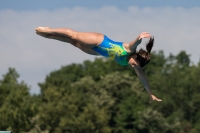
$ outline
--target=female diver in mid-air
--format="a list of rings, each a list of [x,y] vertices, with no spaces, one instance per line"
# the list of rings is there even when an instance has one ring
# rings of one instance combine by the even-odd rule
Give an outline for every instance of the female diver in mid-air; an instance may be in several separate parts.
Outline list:
[[[159,101],[163,101],[152,94],[148,80],[143,71],[141,67],[143,67],[150,62],[150,53],[154,43],[154,38],[147,32],[142,32],[136,39],[129,43],[121,42],[116,42],[110,39],[106,36],[102,34],[93,32],[78,32],[71,29],[65,28],[55,28],[57,29],[46,27],[39,27],[35,29],[37,34],[46,38],[53,39],[69,43],[80,49],[84,52],[93,55],[100,55],[111,58],[119,64],[123,66],[131,65],[134,69],[142,83],[145,88],[150,96],[150,102],[153,100]],[[136,50],[137,46],[141,43],[142,39],[143,38],[149,38],[149,40],[146,46],[146,51],[142,49],[140,49],[137,53]]]

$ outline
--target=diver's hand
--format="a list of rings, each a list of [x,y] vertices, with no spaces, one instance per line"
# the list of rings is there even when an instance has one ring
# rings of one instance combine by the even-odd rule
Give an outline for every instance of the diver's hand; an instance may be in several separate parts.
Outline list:
[[[143,38],[151,38],[151,37],[150,33],[146,32],[142,32],[139,36],[139,40]]]
[[[160,102],[163,100],[157,98],[156,96],[152,95],[151,94],[150,103],[154,100]]]

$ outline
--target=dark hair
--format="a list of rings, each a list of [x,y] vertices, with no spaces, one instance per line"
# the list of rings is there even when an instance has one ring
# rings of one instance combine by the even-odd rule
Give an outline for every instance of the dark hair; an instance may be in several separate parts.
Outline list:
[[[137,61],[139,62],[140,66],[140,67],[144,67],[146,65],[150,62],[150,53],[154,44],[154,37],[151,37],[147,43],[146,46],[146,50],[141,49],[137,52],[134,54],[137,55]]]

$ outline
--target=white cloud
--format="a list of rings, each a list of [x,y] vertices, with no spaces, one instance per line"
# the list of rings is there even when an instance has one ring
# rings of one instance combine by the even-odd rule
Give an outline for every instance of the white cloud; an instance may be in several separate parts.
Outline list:
[[[36,84],[39,82],[43,82],[47,74],[54,70],[59,69],[61,66],[75,62],[80,64],[84,60],[88,59],[92,60],[96,57],[88,55],[68,44],[53,40],[49,40],[36,35],[34,29],[39,26],[59,27],[66,27],[81,31],[92,31],[104,33],[113,40],[129,42],[136,38],[139,33],[143,31],[148,31],[154,35],[156,41],[153,50],[163,50],[168,55],[170,52],[176,54],[182,50],[186,50],[190,54],[192,59],[195,63],[199,61],[199,46],[198,38],[200,34],[200,18],[199,16],[200,8],[191,8],[189,9],[164,7],[166,8],[144,8],[130,7],[126,10],[120,10],[115,7],[103,7],[99,9],[89,9],[78,7],[71,9],[66,8],[52,11],[42,10],[34,11],[18,12],[10,10],[1,10],[0,13],[1,18],[0,23],[0,75],[6,74],[8,67],[13,67],[17,69],[21,77],[27,84],[31,86],[31,92],[39,93],[39,89]]]

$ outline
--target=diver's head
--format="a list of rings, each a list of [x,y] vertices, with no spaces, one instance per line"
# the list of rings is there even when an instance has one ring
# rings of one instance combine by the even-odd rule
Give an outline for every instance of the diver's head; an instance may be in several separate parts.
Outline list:
[[[154,39],[152,36],[149,40],[149,41],[148,43],[147,41],[146,50],[141,49],[137,52],[130,55],[129,54],[128,60],[129,64],[133,65],[131,66],[136,66],[143,67],[149,63],[150,61],[150,53],[154,43]]]

